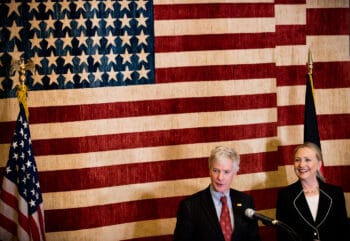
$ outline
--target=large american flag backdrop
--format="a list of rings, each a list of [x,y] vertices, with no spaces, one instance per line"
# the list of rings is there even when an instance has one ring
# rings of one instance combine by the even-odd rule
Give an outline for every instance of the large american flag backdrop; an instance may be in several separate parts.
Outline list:
[[[241,169],[232,186],[254,196],[258,212],[274,217],[276,193],[279,188],[295,180],[291,156],[293,148],[303,141],[304,111],[308,50],[312,51],[315,102],[321,142],[325,161],[325,174],[328,181],[344,188],[348,212],[350,208],[350,113],[349,0],[203,0],[43,1],[2,1],[0,5],[0,163],[2,175],[6,164],[15,123],[19,110],[15,92],[19,74],[10,75],[10,64],[21,57],[33,61],[36,70],[27,74],[29,117],[33,149],[38,168],[45,212],[46,239],[50,241],[73,240],[171,240],[176,218],[177,205],[184,197],[207,186],[209,182],[207,160],[211,148],[218,145],[234,146],[241,154]],[[261,225],[261,233],[264,240],[273,240],[273,229]]]

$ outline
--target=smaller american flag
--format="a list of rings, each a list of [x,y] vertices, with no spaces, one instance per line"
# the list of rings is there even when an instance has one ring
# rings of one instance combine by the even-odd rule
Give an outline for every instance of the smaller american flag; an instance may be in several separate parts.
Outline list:
[[[23,105],[20,103],[20,111],[17,120],[13,140],[9,152],[9,157],[4,174],[0,196],[0,240],[5,241],[9,240],[28,241],[41,241],[45,240],[45,235],[42,193],[40,189],[38,172],[32,149],[29,126],[25,113]]]

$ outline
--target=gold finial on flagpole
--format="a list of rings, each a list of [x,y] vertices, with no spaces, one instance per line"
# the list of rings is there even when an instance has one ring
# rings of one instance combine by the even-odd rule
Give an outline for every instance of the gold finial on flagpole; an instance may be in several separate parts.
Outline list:
[[[27,102],[27,91],[28,89],[25,83],[25,79],[26,77],[25,75],[27,70],[31,71],[32,73],[34,70],[34,64],[30,59],[26,64],[24,58],[19,59],[21,60],[15,60],[11,66],[10,73],[12,76],[17,70],[19,73],[19,82],[20,84],[16,86],[17,91],[16,92],[17,98],[23,105],[27,119],[29,118],[29,114]]]
[[[313,68],[313,62],[311,50],[309,48],[308,55],[308,73],[311,74],[312,74]]]

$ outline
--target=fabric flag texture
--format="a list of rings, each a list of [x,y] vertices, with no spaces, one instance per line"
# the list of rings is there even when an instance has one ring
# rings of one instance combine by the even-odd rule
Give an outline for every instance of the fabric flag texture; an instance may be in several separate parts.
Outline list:
[[[349,0],[136,0],[74,0],[47,1],[29,0],[1,0],[0,5],[0,172],[5,173],[8,152],[18,112],[15,86],[18,80],[18,73],[10,74],[11,65],[22,56],[35,65],[35,71],[26,73],[29,95],[30,127],[45,208],[46,240],[54,241],[170,241],[174,230],[178,204],[185,197],[208,186],[208,156],[212,148],[219,145],[233,146],[241,155],[240,171],[234,180],[233,187],[253,195],[258,212],[274,217],[277,191],[295,180],[291,157],[294,147],[303,142],[305,91],[305,72],[308,49],[312,49],[315,61],[314,75],[323,77],[314,82],[319,132],[327,165],[327,181],[343,186],[350,211],[350,127],[350,70],[349,41],[350,25]],[[274,241],[274,229],[261,225],[260,230],[264,241]]]
[[[20,109],[12,142],[9,153],[9,157],[2,182],[0,197],[0,241],[10,241],[14,240],[23,241],[41,241],[45,240],[44,214],[42,194],[40,188],[38,172],[33,152],[29,127],[25,113],[24,107],[20,103]]]

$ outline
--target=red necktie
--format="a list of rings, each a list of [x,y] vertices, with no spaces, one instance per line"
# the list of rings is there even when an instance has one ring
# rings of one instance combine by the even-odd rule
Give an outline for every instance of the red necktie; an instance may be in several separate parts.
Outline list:
[[[228,209],[226,196],[222,196],[220,200],[221,200],[222,204],[222,209],[220,217],[220,223],[225,240],[225,241],[229,241],[231,240],[232,232],[232,228],[230,218],[229,209]]]

